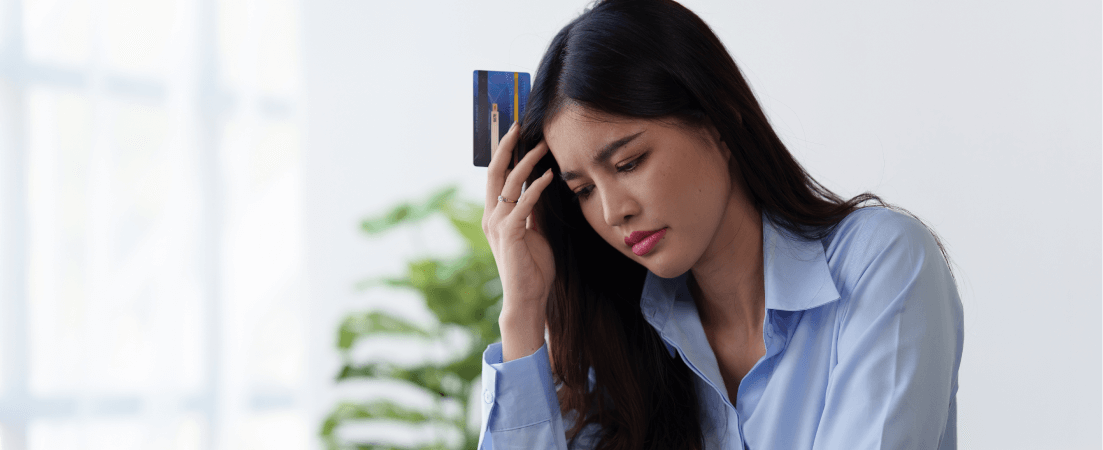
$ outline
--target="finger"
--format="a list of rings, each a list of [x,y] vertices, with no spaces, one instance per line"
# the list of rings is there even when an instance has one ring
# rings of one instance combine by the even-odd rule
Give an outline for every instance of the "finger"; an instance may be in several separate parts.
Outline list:
[[[516,139],[512,137],[517,134],[519,127],[515,121],[500,144],[492,156],[491,162],[488,164],[486,194],[486,214],[497,204],[497,198],[501,193],[507,174],[507,169],[511,158],[513,144]]]
[[[548,169],[545,173],[535,180],[528,187],[513,209],[510,214],[512,220],[516,220],[522,224],[526,222],[527,218],[531,214],[535,204],[543,190],[550,184],[553,178],[551,169]]]
[[[514,169],[508,176],[502,190],[502,195],[509,199],[518,199],[521,195],[521,189],[522,185],[528,178],[533,168],[541,158],[545,155],[548,150],[547,144],[542,140],[539,144],[530,151],[515,165]]]
[[[500,147],[505,147],[509,149],[505,158],[508,168],[508,162],[512,160],[515,147],[520,137],[520,130],[521,128],[518,122],[515,122],[502,138],[499,145]]]

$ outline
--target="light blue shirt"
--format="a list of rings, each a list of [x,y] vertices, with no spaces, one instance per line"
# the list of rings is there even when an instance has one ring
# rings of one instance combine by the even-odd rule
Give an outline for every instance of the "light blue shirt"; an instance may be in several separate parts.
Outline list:
[[[741,381],[735,406],[730,401],[716,361],[686,283],[688,273],[668,280],[648,273],[641,300],[641,311],[673,352],[677,352],[693,371],[702,410],[701,423],[706,449],[956,449],[956,384],[963,346],[963,312],[955,283],[932,235],[921,223],[905,214],[874,206],[851,213],[821,242],[791,238],[763,216],[763,240],[766,314],[762,331],[766,352]],[[561,417],[546,346],[529,356],[503,364],[500,344],[492,344],[484,353],[481,449],[568,449],[564,430],[571,425]],[[599,430],[592,425],[581,432],[574,448],[591,448]]]

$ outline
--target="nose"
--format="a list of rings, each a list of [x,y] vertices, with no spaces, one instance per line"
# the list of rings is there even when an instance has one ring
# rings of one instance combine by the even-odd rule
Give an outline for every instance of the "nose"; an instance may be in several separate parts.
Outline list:
[[[622,225],[640,212],[640,205],[630,191],[620,186],[613,184],[608,184],[605,188],[600,190],[602,201],[603,214],[605,222],[610,226],[617,226]]]

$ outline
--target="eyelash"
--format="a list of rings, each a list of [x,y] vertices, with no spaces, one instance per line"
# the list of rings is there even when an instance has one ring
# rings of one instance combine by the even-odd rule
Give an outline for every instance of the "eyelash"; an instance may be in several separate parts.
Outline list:
[[[631,172],[639,168],[639,165],[645,160],[649,153],[645,152],[635,159],[621,166],[616,168],[618,173],[626,173]],[[592,191],[593,186],[588,186],[584,188],[574,192],[573,200],[577,201],[588,198]]]

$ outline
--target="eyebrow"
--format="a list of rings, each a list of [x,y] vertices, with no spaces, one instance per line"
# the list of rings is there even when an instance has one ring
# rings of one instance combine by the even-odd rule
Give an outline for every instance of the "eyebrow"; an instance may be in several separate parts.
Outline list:
[[[604,146],[594,156],[592,160],[594,165],[599,165],[607,162],[615,152],[629,143],[644,133],[644,130],[624,137]],[[560,176],[563,181],[570,181],[580,177],[581,175],[575,172],[568,171],[566,172],[561,172]]]

